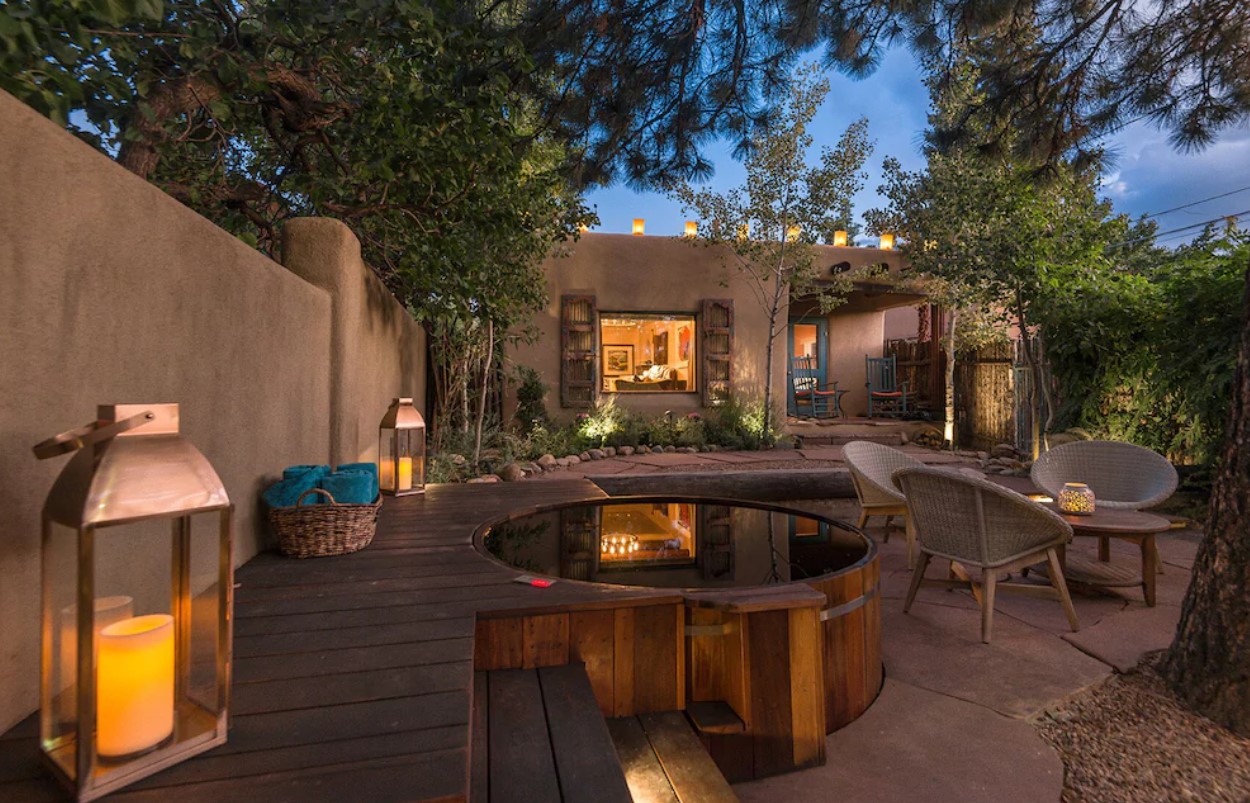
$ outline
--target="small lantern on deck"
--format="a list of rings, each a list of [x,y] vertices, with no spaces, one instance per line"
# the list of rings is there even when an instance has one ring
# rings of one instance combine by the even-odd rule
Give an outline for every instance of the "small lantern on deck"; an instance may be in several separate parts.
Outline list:
[[[684,236],[688,238],[693,238],[697,237],[698,231],[698,225],[696,221],[686,221],[684,228]]]
[[[1095,495],[1086,483],[1065,483],[1059,493],[1057,503],[1060,510],[1064,513],[1075,515],[1092,515],[1095,511]]]
[[[643,236],[645,232],[645,219],[641,218],[635,218],[632,222],[632,234],[636,236]]]
[[[838,230],[834,232],[833,241],[833,246],[844,247],[848,245],[848,232],[845,230]]]
[[[33,449],[40,460],[76,451],[55,482],[43,509],[42,557],[41,750],[54,775],[82,801],[95,799],[227,741],[232,591],[232,507],[220,478],[202,454],[180,434],[178,404],[102,405],[96,421],[43,442]]]
[[[880,236],[879,246],[881,250],[893,250],[895,246],[895,235],[892,233],[882,233]]]
[[[786,241],[792,243],[798,241],[801,235],[801,229],[800,225],[795,224],[787,227],[786,232]]]
[[[380,491],[391,495],[400,496],[423,493],[425,483],[425,423],[419,411],[415,408],[412,398],[395,398],[380,424],[378,462]]]

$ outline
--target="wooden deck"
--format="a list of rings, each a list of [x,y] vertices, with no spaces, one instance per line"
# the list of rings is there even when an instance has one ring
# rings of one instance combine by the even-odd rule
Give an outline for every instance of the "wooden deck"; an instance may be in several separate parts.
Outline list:
[[[593,483],[579,480],[516,484],[432,486],[424,496],[386,500],[376,540],[368,549],[350,556],[299,561],[262,553],[237,571],[232,725],[228,744],[143,781],[111,798],[128,801],[297,800],[303,802],[357,800],[461,800],[469,798],[475,623],[480,612],[542,612],[562,608],[590,609],[657,600],[657,593],[561,582],[545,590],[514,582],[517,573],[479,555],[470,543],[478,525],[519,508],[604,496]],[[64,794],[40,768],[33,716],[0,738],[0,801],[63,800]]]

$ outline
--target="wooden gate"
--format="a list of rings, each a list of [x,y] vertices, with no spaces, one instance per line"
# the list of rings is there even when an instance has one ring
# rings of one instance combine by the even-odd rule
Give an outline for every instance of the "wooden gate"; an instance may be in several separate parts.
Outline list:
[[[1014,366],[1015,356],[1013,343],[985,347],[973,353],[961,356],[957,359],[955,369],[955,425],[957,442],[962,448],[989,449],[1000,443],[1015,444],[1017,440],[1015,376]]]

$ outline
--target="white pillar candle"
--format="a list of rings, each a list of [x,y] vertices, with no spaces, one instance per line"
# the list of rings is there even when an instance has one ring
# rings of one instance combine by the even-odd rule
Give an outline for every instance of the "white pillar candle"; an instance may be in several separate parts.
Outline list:
[[[399,459],[398,484],[398,490],[402,491],[411,489],[413,484],[413,461],[411,457],[402,457]]]
[[[97,750],[100,756],[113,757],[136,753],[156,746],[172,733],[174,722],[174,621],[171,615],[157,614],[126,619],[101,630],[97,666]]]
[[[61,613],[60,687],[64,693],[76,687],[77,663],[77,604],[64,607]],[[117,622],[133,617],[133,597],[118,595],[96,598],[94,606],[94,631],[97,645],[100,632],[105,628]],[[76,720],[76,694],[62,694],[62,717],[67,722]]]

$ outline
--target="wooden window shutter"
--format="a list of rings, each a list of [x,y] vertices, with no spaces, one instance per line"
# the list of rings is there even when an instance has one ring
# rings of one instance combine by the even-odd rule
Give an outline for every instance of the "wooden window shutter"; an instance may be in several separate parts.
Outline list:
[[[704,299],[701,304],[700,329],[700,352],[702,356],[701,389],[703,406],[713,406],[723,404],[729,397],[731,385],[734,317],[733,299]]]
[[[598,330],[596,297],[592,295],[563,295],[561,302],[561,406],[565,408],[593,408],[598,394]]]

